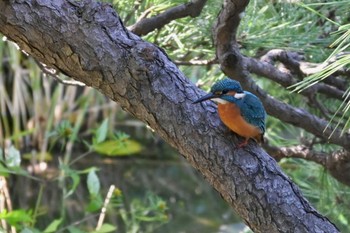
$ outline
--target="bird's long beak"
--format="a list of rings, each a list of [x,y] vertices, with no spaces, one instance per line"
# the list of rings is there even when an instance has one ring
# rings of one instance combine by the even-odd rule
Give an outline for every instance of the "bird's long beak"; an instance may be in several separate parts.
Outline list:
[[[212,99],[213,98],[217,98],[218,96],[212,93],[208,93],[208,94],[194,101],[193,104],[198,104],[196,103],[202,102],[206,100]]]

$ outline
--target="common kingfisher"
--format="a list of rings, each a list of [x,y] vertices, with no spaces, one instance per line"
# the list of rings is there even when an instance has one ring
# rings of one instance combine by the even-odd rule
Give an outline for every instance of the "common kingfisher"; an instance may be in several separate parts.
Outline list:
[[[263,136],[265,132],[265,123],[266,113],[262,103],[258,97],[251,93],[243,90],[239,82],[228,78],[224,78],[214,84],[211,88],[210,93],[200,98],[193,102],[194,104],[211,99],[218,103],[218,109],[219,117],[226,126],[239,135],[245,138],[245,141],[238,145],[239,148],[245,146],[250,138],[254,139],[258,142],[263,142]]]

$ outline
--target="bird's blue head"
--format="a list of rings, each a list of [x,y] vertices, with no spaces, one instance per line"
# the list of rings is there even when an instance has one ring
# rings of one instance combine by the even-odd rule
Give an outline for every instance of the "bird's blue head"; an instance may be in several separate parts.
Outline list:
[[[227,78],[225,78],[223,79],[218,81],[211,87],[211,91],[210,92],[215,94],[226,94],[231,91],[232,92],[239,93],[243,93],[243,90],[239,82],[238,81]]]
[[[200,98],[193,102],[194,104],[210,99],[222,99],[226,101],[231,101],[229,100],[238,95],[235,94],[239,93],[238,94],[244,93],[243,89],[238,81],[227,78],[217,81],[211,88],[210,93]]]

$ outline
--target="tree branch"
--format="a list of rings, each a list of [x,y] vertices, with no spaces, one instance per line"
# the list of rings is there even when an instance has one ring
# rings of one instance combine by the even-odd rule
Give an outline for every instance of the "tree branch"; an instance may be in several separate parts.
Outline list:
[[[274,64],[274,61],[279,61],[284,64],[285,67],[290,71],[288,74],[289,77],[287,78],[282,75],[281,76],[282,81],[277,79],[278,80],[273,80],[285,87],[288,87],[297,83],[299,81],[292,76],[294,74],[298,77],[302,78],[315,73],[306,73],[305,66],[301,60],[302,58],[298,53],[285,51],[280,49],[274,49],[269,51],[262,57],[261,56],[261,61],[271,63],[269,64]],[[307,89],[302,92],[303,93],[314,95],[318,92],[328,96],[336,99],[343,100],[343,96],[346,90],[341,90],[334,86],[329,85],[324,83],[318,83]],[[320,71],[321,69],[320,67],[314,71]],[[264,76],[268,78],[272,76],[271,75]],[[317,67],[323,66],[322,64]],[[258,67],[264,67],[263,65]]]
[[[254,232],[288,232],[292,229],[299,232],[338,232],[335,226],[325,217],[319,214],[303,197],[300,191],[281,170],[273,159],[252,140],[245,149],[236,148],[239,139],[225,127],[218,118],[215,105],[209,101],[195,106],[191,102],[204,93],[188,81],[162,50],[126,30],[116,13],[109,5],[88,1],[71,2],[66,0],[22,0],[20,1],[0,1],[0,31],[37,60],[97,89],[113,100],[118,102],[127,111],[147,124],[172,146],[179,150],[193,167],[199,170],[208,181],[237,212],[251,228]],[[243,2],[240,13],[245,7],[248,1],[236,1]],[[219,53],[219,60],[223,56]]]
[[[294,78],[294,74],[298,77],[304,77],[307,75],[303,68],[302,62],[297,60],[301,58],[297,53],[284,51],[284,50],[275,49],[269,51],[263,56],[261,57],[260,61],[253,58],[244,57],[246,58],[248,67],[246,68],[251,72],[256,74],[267,78],[277,83],[286,88],[287,88],[295,84],[301,80]],[[332,86],[328,84],[322,83],[318,83],[300,93],[308,97],[313,96],[317,93],[321,93],[325,95],[339,100],[343,100],[343,96],[346,90],[339,90],[336,86]],[[278,68],[274,66],[275,60],[282,62],[285,66],[283,70]]]
[[[266,147],[264,144],[264,147],[270,155],[274,157],[276,160],[280,160],[283,158],[301,158],[310,161],[315,162],[325,167],[326,167],[329,154],[312,150],[312,149],[305,145],[299,145],[287,147],[275,147],[266,145]]]
[[[350,156],[348,151],[340,150],[334,152],[330,154],[313,150],[311,147],[304,145],[298,145],[294,146],[277,148],[277,147],[270,146],[266,144],[264,147],[267,151],[272,156],[276,159],[279,160],[283,158],[301,158],[310,161],[315,162],[321,165],[327,169],[332,175],[334,177],[339,181],[346,185],[350,186],[350,179],[348,175],[348,172],[350,168]]]
[[[187,17],[187,16],[196,17],[200,14],[207,0],[193,0],[188,3],[177,6],[167,10],[160,14],[151,18],[143,18],[132,26],[128,27],[128,29],[139,36],[148,34],[150,32],[156,29],[160,29],[165,25],[176,19]]]

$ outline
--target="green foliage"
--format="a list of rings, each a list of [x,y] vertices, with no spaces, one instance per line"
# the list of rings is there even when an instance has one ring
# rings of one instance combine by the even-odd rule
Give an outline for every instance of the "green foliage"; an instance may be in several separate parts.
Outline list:
[[[142,148],[140,144],[137,142],[133,140],[127,139],[123,140],[109,140],[98,144],[93,146],[94,151],[101,154],[111,156],[126,156],[131,154],[135,154],[140,152]]]
[[[93,144],[97,144],[102,142],[106,140],[108,131],[108,119],[105,119],[100,126],[96,131],[95,136],[93,139]]]
[[[350,195],[350,188],[337,182],[332,176],[328,174],[326,170],[320,165],[300,159],[284,159],[279,163],[283,169],[301,189],[304,195],[312,202],[316,209],[330,218],[342,232],[348,232],[350,228],[348,219],[350,214],[348,208],[350,204],[349,193]]]
[[[94,214],[103,208],[108,207],[108,214],[117,212],[123,223],[123,228],[127,229],[127,232],[139,232],[134,229],[146,229],[145,232],[152,232],[151,230],[166,222],[167,222],[166,212],[167,208],[165,201],[155,195],[148,193],[146,197],[146,201],[134,200],[129,204],[124,200],[122,193],[120,189],[115,189],[112,196],[110,203],[104,203],[102,196],[103,190],[101,186],[100,180],[96,172],[96,168],[92,167],[82,170],[77,170],[66,164],[61,164],[60,168],[60,174],[52,181],[57,181],[61,188],[62,192],[62,197],[61,214],[60,218],[53,219],[45,228],[43,231],[35,228],[35,224],[44,213],[38,214],[41,200],[44,191],[44,186],[39,190],[37,203],[34,210],[30,209],[28,210],[20,209],[9,211],[3,210],[0,214],[0,219],[4,220],[10,225],[18,230],[23,230],[20,232],[41,232],[47,233],[54,232],[61,232],[66,229],[70,232],[85,232],[88,228],[83,225],[85,219],[80,222],[80,227],[75,226],[71,223],[67,222],[65,211],[70,201],[69,199],[75,194],[78,187],[82,186],[81,179],[86,176],[86,185],[89,195],[89,200],[86,204],[85,210],[87,214]],[[19,166],[20,159],[15,165],[8,168],[3,167],[2,171],[3,175],[7,176],[11,174],[16,175],[23,175],[31,178],[28,174],[23,172]],[[108,232],[114,232],[118,227],[114,225],[105,223],[100,226],[98,230],[92,231],[88,231],[97,233]],[[7,158],[11,155],[17,158],[20,152],[14,148],[10,148],[3,156]],[[13,160],[8,160],[10,165],[13,165]],[[6,159],[1,162],[5,163]]]
[[[10,168],[19,167],[21,162],[20,152],[12,145],[7,150],[6,158],[2,151],[0,153],[0,157],[1,161],[3,161],[6,166]]]
[[[20,166],[21,164],[21,155],[19,151],[15,147],[11,145],[10,147],[5,149],[0,147],[0,175],[6,177],[7,177],[11,174],[24,176],[28,178],[36,180],[36,178],[30,175],[25,169]]]
[[[333,38],[328,35],[333,30],[334,26],[331,22],[317,18],[314,13],[304,7],[309,5],[296,1],[259,1],[257,0],[250,3],[246,11],[246,14],[242,21],[238,40],[242,43],[242,48],[244,52],[252,56],[265,51],[277,48],[301,52],[305,54],[307,58],[311,59],[316,62],[322,61],[327,53],[327,47]],[[337,8],[323,3],[318,6],[318,12],[322,12],[326,13]],[[321,29],[318,25],[319,22],[323,24]],[[322,34],[328,34],[324,37]]]
[[[332,76],[333,74],[342,69],[348,69],[350,65],[350,54],[346,51],[350,45],[350,24],[346,24],[339,27],[338,32],[334,34],[340,35],[329,47],[336,47],[329,57],[324,61],[329,63],[319,72],[309,76],[300,82],[292,86],[293,90],[299,93],[327,78]],[[343,125],[342,134],[344,134],[350,127],[350,88],[348,88],[344,95],[344,99],[342,103],[338,107],[330,121],[327,127],[331,127],[331,123],[335,123],[335,126],[331,135],[332,136],[336,129],[337,130],[340,125]],[[341,117],[337,117],[340,113]]]
[[[95,170],[91,170],[88,174],[87,179],[87,185],[89,193],[89,194],[93,196],[98,195],[98,194],[100,191],[100,182],[96,173]]]
[[[152,222],[162,224],[168,221],[168,217],[166,214],[167,207],[166,203],[160,198],[152,193],[148,193],[145,198],[145,200],[135,199],[130,203],[130,211],[128,211],[124,208],[118,209],[123,221],[126,225],[126,229],[127,229],[126,233],[136,233],[142,231],[143,224]],[[155,228],[159,227],[159,225],[146,225],[146,232],[153,232]],[[118,205],[118,200],[116,200],[116,204]]]
[[[91,146],[92,150],[98,153],[103,155],[114,156],[124,156],[139,153],[142,149],[141,145],[135,140],[131,140],[129,135],[123,132],[117,131],[112,135],[111,139],[107,140],[108,138],[108,118],[103,121],[103,122],[97,130],[95,131]]]
[[[43,232],[45,233],[49,233],[56,232],[59,228],[59,227],[61,224],[63,220],[64,219],[56,219],[52,221]]]
[[[0,219],[4,220],[10,224],[10,225],[15,226],[15,227],[21,229],[22,227],[20,226],[24,225],[28,225],[33,221],[31,213],[31,211],[26,211],[22,209],[18,209],[20,210],[13,210],[8,212],[7,210],[3,210],[0,214]]]
[[[92,231],[92,233],[105,233],[112,232],[116,232],[117,228],[115,226],[108,224],[103,224],[99,230]]]
[[[56,182],[61,188],[62,193],[60,218],[53,219],[42,232],[60,232],[66,229],[70,232],[85,232],[87,227],[83,225],[79,228],[68,223],[66,217],[66,207],[77,190],[82,184],[82,178],[86,177],[86,185],[89,195],[88,201],[85,209],[86,213],[95,214],[100,211],[104,204],[102,194],[103,190],[98,176],[96,172],[98,169],[94,167],[87,168],[83,170],[74,169],[71,165],[99,148],[103,150],[104,143],[109,142],[113,142],[126,145],[130,142],[129,135],[121,132],[116,132],[113,136],[113,141],[107,141],[109,133],[108,119],[105,119],[97,129],[92,131],[92,143],[85,141],[88,151],[71,161],[71,155],[66,153],[63,159],[60,159],[59,173],[52,181]],[[156,223],[157,226],[162,223],[166,222],[164,218],[162,219],[155,217],[149,217],[150,212],[158,214],[158,212],[154,210],[153,201],[149,207],[140,203],[132,204],[132,208],[137,210],[142,208],[142,212],[133,213],[129,213],[128,204],[123,202],[121,192],[118,188],[114,193],[114,197],[112,197],[112,208],[117,208],[120,214],[120,218],[122,219],[126,229],[129,227],[140,229],[142,228],[141,223],[147,221],[149,225]],[[34,226],[37,221],[44,213],[38,209],[42,208],[40,204],[43,192],[45,191],[44,186],[41,186],[38,197],[37,203],[34,210],[25,211],[21,209],[8,212],[6,210],[0,213],[0,219],[4,219],[9,224],[19,230],[26,232],[41,232]],[[13,145],[4,150],[0,148],[0,170],[3,176],[16,175],[32,178],[21,166],[21,154]],[[48,138],[52,138],[54,143],[61,142],[61,150],[67,148],[65,145],[70,142],[76,141],[81,123],[78,123],[73,126],[67,121],[62,121],[52,132],[47,134]],[[116,226],[104,222],[97,230],[89,232],[112,232],[116,230]],[[158,210],[164,215],[166,208]],[[124,153],[129,153],[127,151],[129,147],[127,145]],[[131,220],[136,216],[137,221]],[[34,178],[40,182],[44,180]],[[129,215],[133,218],[124,218]],[[154,196],[151,200],[156,200]],[[127,222],[132,221],[132,223]],[[31,228],[26,227],[31,226]]]

